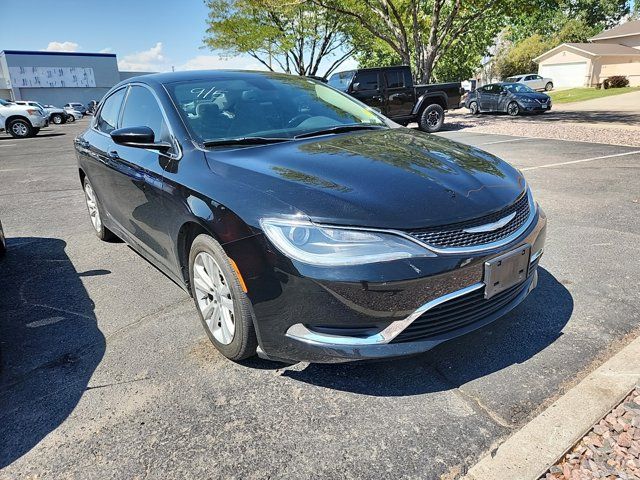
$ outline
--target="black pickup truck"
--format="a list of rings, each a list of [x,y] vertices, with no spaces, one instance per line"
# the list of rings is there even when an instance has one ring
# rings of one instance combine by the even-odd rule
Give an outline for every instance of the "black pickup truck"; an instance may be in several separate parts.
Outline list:
[[[379,109],[382,114],[399,123],[405,125],[411,122],[417,122],[421,130],[431,133],[440,130],[444,122],[445,110],[460,108],[461,96],[464,92],[460,82],[424,85],[414,85],[412,78],[410,67],[406,66],[396,66],[353,70],[334,73],[328,80],[329,85],[347,93],[370,106]]]

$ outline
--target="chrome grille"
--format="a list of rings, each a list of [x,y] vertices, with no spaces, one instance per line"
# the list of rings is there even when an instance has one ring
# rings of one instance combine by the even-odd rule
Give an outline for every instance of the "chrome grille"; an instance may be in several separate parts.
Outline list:
[[[473,247],[480,246],[502,240],[517,231],[528,219],[530,212],[529,198],[526,191],[515,203],[495,213],[469,221],[442,226],[409,231],[407,233],[425,244],[435,247],[444,249],[448,248]],[[516,213],[515,217],[506,225],[493,231],[470,233],[463,230],[498,221],[514,212]]]

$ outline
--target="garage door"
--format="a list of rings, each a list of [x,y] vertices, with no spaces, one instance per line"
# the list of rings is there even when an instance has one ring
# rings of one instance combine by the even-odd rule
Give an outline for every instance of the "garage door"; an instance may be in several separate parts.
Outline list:
[[[577,62],[573,63],[569,63],[546,65],[540,65],[539,70],[539,75],[547,78],[551,78],[555,87],[582,87],[587,83],[586,79],[587,73],[587,62]]]

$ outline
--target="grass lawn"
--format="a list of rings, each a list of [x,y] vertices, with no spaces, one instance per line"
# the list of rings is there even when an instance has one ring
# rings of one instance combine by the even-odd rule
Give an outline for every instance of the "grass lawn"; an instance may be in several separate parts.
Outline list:
[[[592,88],[576,88],[547,92],[551,97],[554,103],[566,103],[584,101],[598,98],[627,93],[640,90],[640,87],[625,87],[623,88],[598,89]]]

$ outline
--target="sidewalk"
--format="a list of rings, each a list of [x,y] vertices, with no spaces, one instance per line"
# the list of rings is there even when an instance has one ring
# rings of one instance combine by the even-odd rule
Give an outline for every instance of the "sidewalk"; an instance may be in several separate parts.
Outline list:
[[[613,477],[631,480],[636,480],[635,469],[640,445],[638,421],[640,407],[635,396],[633,402],[627,401],[627,394],[640,384],[640,338],[636,338],[503,443],[469,470],[465,480],[513,479],[522,480],[535,480],[550,472],[552,479],[574,479],[609,478],[603,474],[617,468],[623,468],[623,473]],[[557,467],[563,470],[561,476],[555,467],[551,472],[549,467],[556,464],[563,459]],[[567,458],[563,455],[576,446]]]

